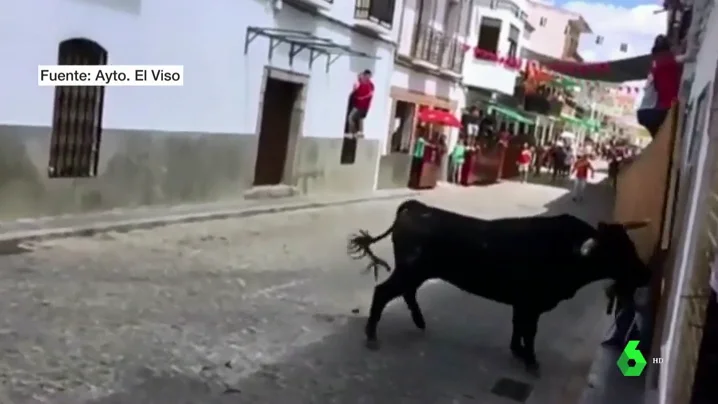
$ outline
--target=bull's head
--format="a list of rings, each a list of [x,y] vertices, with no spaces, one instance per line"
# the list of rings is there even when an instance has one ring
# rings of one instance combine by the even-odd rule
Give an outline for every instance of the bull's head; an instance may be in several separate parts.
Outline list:
[[[619,223],[608,223],[602,222],[598,225],[596,237],[586,240],[581,247],[581,255],[591,257],[595,263],[606,276],[624,284],[628,287],[633,287],[645,285],[651,276],[647,267],[638,255],[635,245],[628,235],[628,231],[646,227],[651,222],[648,220]]]

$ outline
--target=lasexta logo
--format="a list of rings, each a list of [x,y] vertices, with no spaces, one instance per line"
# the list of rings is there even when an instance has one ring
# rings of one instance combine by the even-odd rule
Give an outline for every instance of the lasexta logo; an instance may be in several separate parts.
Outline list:
[[[630,340],[627,344],[617,362],[618,367],[624,376],[633,377],[641,375],[646,366],[647,362],[641,352],[637,349],[639,342],[638,340]]]

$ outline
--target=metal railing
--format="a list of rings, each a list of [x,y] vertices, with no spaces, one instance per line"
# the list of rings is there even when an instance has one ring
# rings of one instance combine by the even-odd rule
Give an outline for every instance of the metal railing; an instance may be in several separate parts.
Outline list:
[[[393,27],[393,22],[396,0],[355,0],[355,18],[357,19],[366,20],[377,24],[385,28],[390,29]]]
[[[450,70],[460,74],[461,73],[465,52],[462,44],[455,38],[450,37],[438,30],[426,24],[422,24],[417,26],[414,36],[414,45],[410,54],[412,58],[428,62],[441,68]]]

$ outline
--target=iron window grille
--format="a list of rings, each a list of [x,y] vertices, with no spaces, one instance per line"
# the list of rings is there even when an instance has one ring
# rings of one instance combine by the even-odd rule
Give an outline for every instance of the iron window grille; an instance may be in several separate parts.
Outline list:
[[[49,178],[72,178],[95,177],[97,173],[101,137],[104,94],[104,86],[58,86],[55,90],[55,95],[48,172]],[[58,65],[106,65],[108,53],[102,46],[91,40],[83,38],[74,38],[60,42],[58,52]]]

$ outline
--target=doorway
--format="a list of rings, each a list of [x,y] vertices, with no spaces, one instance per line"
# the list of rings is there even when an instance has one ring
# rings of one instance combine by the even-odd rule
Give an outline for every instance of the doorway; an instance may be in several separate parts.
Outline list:
[[[396,105],[394,119],[394,129],[390,139],[390,153],[401,153],[408,154],[410,149],[414,127],[415,104],[403,101],[396,101]]]
[[[292,129],[292,122],[297,100],[302,89],[302,84],[268,76],[263,98],[254,177],[254,186],[278,185],[283,182]]]

